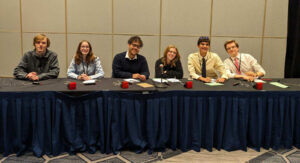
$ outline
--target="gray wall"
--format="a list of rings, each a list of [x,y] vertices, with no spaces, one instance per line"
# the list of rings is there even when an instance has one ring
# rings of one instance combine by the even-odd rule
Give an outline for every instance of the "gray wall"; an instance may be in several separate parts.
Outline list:
[[[235,39],[240,43],[240,51],[252,54],[260,62],[267,72],[267,77],[283,77],[286,47],[288,0],[0,0],[0,49],[1,53],[0,72],[0,77],[12,77],[13,69],[19,62],[24,52],[33,49],[32,40],[37,33],[45,33],[51,40],[50,48],[58,53],[61,70],[60,77],[66,77],[67,68],[74,54],[79,41],[85,39],[91,42],[95,54],[100,57],[106,78],[111,76],[111,66],[114,55],[127,49],[127,39],[132,35],[140,35],[145,44],[140,53],[147,58],[151,75],[153,78],[155,60],[161,56],[165,47],[169,44],[173,44],[177,46],[181,55],[184,69],[184,77],[188,77],[187,64],[187,55],[198,50],[196,44],[199,35],[206,35],[211,37],[211,51],[218,53],[223,60],[228,56],[223,47],[224,40]]]

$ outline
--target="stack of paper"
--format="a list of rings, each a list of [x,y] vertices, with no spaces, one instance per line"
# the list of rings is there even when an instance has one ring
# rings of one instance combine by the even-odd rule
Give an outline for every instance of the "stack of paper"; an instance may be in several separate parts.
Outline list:
[[[134,83],[139,82],[141,81],[136,79],[130,78],[126,79],[123,80],[126,81],[130,83]]]
[[[155,82],[159,82],[160,83],[162,81],[164,83],[168,81],[165,79],[160,80],[162,79],[160,78],[153,78],[152,80]]]
[[[83,81],[83,84],[88,85],[97,83],[96,82],[96,80],[85,80],[87,81]]]

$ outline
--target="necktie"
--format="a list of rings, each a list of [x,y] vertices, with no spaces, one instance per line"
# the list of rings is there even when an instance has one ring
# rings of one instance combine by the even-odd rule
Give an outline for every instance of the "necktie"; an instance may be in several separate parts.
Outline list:
[[[202,77],[206,78],[206,62],[204,57],[203,56],[202,63]]]
[[[235,71],[239,74],[241,74],[240,71],[240,67],[239,63],[238,58],[235,58],[235,65],[237,70]]]

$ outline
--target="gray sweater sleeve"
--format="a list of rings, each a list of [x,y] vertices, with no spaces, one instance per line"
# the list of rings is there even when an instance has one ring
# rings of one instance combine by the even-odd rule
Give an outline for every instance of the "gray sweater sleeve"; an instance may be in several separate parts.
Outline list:
[[[15,78],[20,79],[26,79],[27,74],[29,73],[28,70],[28,54],[25,53],[20,62],[14,70],[13,74]]]

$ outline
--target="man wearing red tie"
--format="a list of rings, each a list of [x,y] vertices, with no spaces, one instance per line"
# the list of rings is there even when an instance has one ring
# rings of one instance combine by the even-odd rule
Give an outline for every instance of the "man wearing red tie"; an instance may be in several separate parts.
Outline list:
[[[241,78],[245,80],[252,81],[257,77],[261,77],[265,75],[265,71],[259,64],[255,58],[249,54],[243,53],[239,53],[239,47],[238,43],[234,40],[229,40],[224,43],[224,47],[227,52],[227,53],[231,56],[224,60],[224,64],[227,72],[230,78]]]

